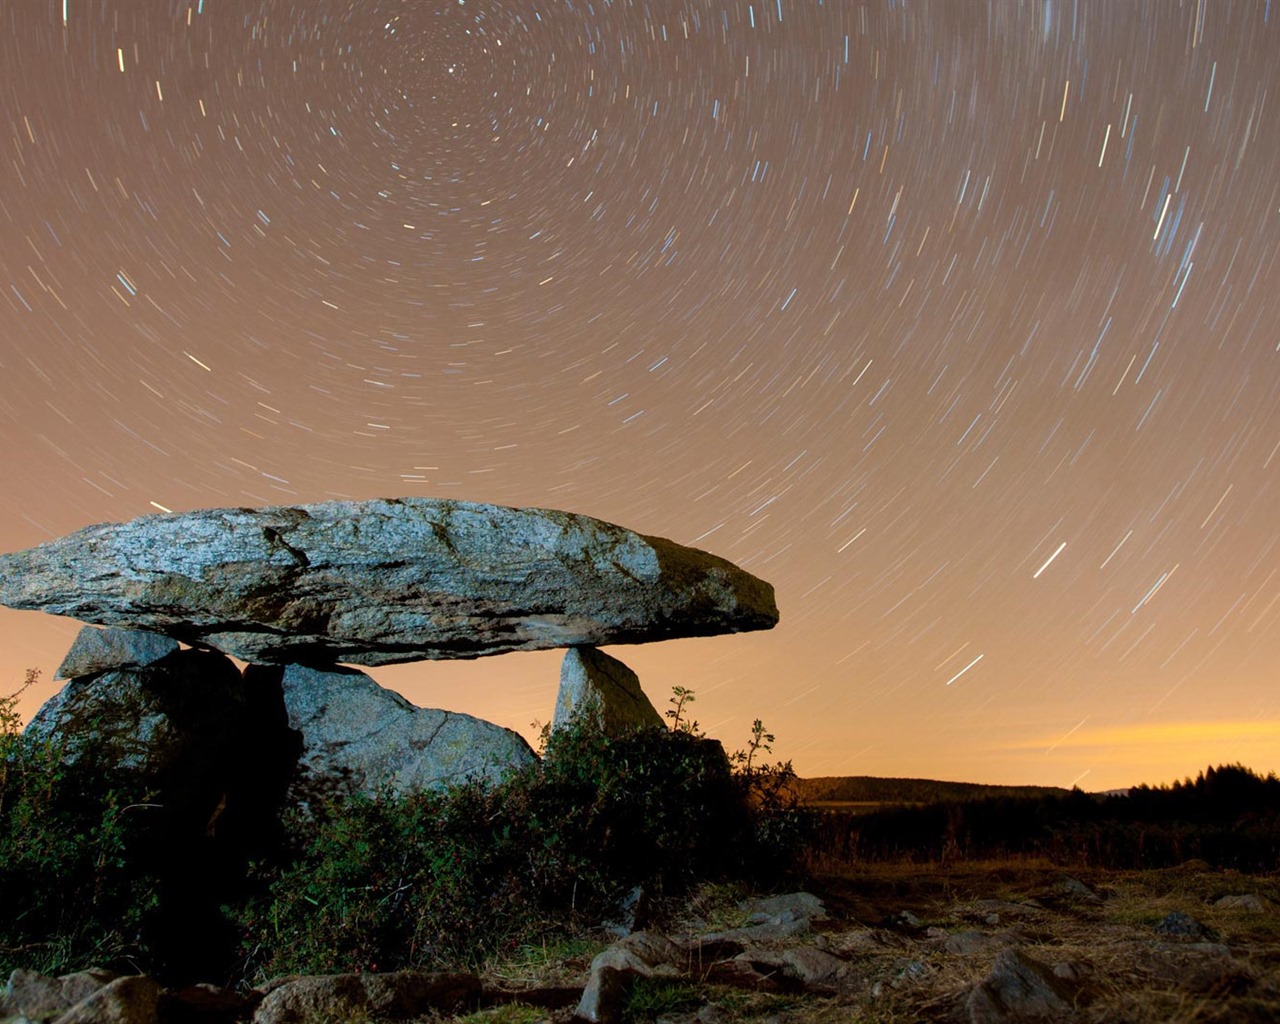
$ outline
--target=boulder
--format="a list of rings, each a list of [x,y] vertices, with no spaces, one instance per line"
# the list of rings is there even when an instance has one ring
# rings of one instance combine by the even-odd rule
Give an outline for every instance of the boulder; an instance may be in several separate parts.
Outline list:
[[[254,1012],[253,1024],[313,1024],[320,1021],[406,1020],[452,1011],[480,994],[481,984],[475,975],[407,970],[380,974],[349,974],[300,977],[272,986]]]
[[[1250,913],[1266,913],[1272,905],[1270,900],[1256,893],[1228,895],[1221,897],[1213,904],[1217,909],[1242,911]]]
[[[1160,935],[1176,939],[1189,940],[1199,940],[1213,937],[1211,931],[1200,922],[1187,913],[1180,911],[1171,911],[1154,925],[1154,930]]]
[[[1073,1009],[1076,988],[1063,978],[1058,977],[1050,967],[1028,956],[1017,948],[1007,948],[998,953],[990,973],[970,991],[966,1004],[971,1024],[1003,1024],[1030,1019],[1061,1019]]]
[[[719,966],[728,968],[717,980],[729,985],[764,991],[804,991],[814,994],[832,995],[838,992],[849,965],[844,959],[814,945],[800,945],[776,949],[755,947],[745,950],[730,961],[722,962]],[[769,979],[770,985],[761,984],[761,979]]]
[[[516,732],[465,714],[418,707],[359,671],[348,669],[321,670],[294,665],[284,667],[250,666],[246,671],[247,682],[277,678],[290,729],[300,734],[302,747],[290,801],[302,803],[321,797],[380,792],[386,788],[399,795],[427,788],[439,788],[471,778],[497,779],[514,768],[533,762],[536,756],[525,740]]]
[[[747,916],[744,926],[702,935],[699,941],[709,944],[725,941],[740,942],[759,942],[780,940],[812,931],[813,922],[827,919],[827,915],[821,899],[813,894],[801,891],[772,897],[746,900],[738,908]]]
[[[122,668],[74,678],[36,712],[25,731],[29,736],[58,744],[65,763],[113,773],[121,771],[165,792],[167,800],[182,799],[193,790],[225,789],[224,776],[239,765],[256,760],[249,742],[265,728],[271,696],[246,685],[238,669],[227,657],[212,651],[185,650],[152,665]],[[250,769],[257,785],[263,780],[254,767]],[[270,739],[285,740],[285,732],[281,729]]]
[[[571,647],[566,653],[561,668],[560,683],[552,725],[553,732],[576,720],[610,737],[617,736],[636,728],[666,728],[663,719],[644,694],[636,674],[622,662],[592,647]]]
[[[246,861],[271,849],[280,836],[279,811],[301,747],[298,737],[287,728],[281,696],[268,687],[248,685],[231,660],[216,652],[184,649],[146,667],[118,669],[72,680],[37,712],[26,734],[47,741],[77,781],[99,797],[114,788],[119,799],[121,823],[130,854],[154,872],[158,903],[144,918],[148,941],[167,950],[171,976],[196,979],[206,963],[233,948],[234,929],[218,906],[242,887]]]
[[[51,977],[24,969],[14,969],[0,997],[0,1018],[21,1017],[32,1019],[48,1018],[66,1011],[115,979],[117,974],[101,968],[92,968],[87,970],[57,977]]]
[[[57,679],[69,679],[94,675],[104,671],[120,668],[147,666],[179,650],[179,642],[160,634],[138,630],[86,626],[80,631],[56,673]]]
[[[116,979],[89,995],[56,1018],[55,1024],[158,1024],[159,1018],[158,1010],[162,992],[161,986],[153,979],[145,976],[124,976]]]
[[[0,556],[0,605],[67,615],[89,622],[158,632],[195,646],[209,646],[249,662],[376,665],[429,659],[472,658],[517,650],[630,643],[769,628],[779,619],[771,586],[714,555],[574,513],[408,497],[283,507],[218,509],[145,516],[127,523],[96,525],[22,552]]]
[[[640,930],[620,940],[596,956],[590,966],[588,980],[574,1014],[574,1020],[594,1024],[612,1024],[622,1019],[623,1004],[634,979],[641,977],[680,977],[688,957],[686,952],[664,935]]]

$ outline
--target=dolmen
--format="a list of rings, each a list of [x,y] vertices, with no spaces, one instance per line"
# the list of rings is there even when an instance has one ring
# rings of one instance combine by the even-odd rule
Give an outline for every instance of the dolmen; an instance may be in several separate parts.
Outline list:
[[[715,555],[575,513],[424,498],[407,498],[148,515],[125,523],[96,525],[25,551],[0,556],[0,605],[70,616],[107,629],[85,629],[58,673],[70,682],[32,720],[29,730],[73,739],[67,756],[127,760],[149,746],[162,765],[190,760],[188,750],[242,749],[247,736],[264,745],[264,724],[274,720],[289,736],[288,785],[298,792],[406,792],[481,776],[495,777],[535,756],[519,734],[464,714],[416,707],[350,666],[483,657],[516,651],[568,647],[554,717],[557,729],[578,717],[609,734],[663,723],[629,668],[596,647],[772,628],[779,619],[772,586]],[[249,663],[242,672],[229,658]]]

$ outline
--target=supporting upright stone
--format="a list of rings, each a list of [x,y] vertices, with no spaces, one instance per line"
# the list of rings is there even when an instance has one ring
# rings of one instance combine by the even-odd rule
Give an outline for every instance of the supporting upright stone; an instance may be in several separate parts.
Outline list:
[[[590,646],[570,647],[563,660],[552,728],[559,729],[576,720],[610,736],[616,736],[636,728],[665,728],[662,718],[643,692],[636,673],[622,662]]]
[[[147,666],[179,650],[178,642],[168,637],[149,631],[85,626],[80,631],[56,673],[56,679],[72,679],[84,677],[115,669]]]
[[[289,727],[301,736],[302,748],[289,802],[306,803],[327,797],[346,797],[357,793],[380,794],[387,789],[399,796],[479,778],[495,781],[511,770],[532,762],[536,757],[526,741],[516,732],[465,714],[415,706],[399,694],[382,687],[364,673],[349,669],[323,671],[294,665],[284,667],[250,666],[246,671],[246,682],[268,685],[278,677]]]

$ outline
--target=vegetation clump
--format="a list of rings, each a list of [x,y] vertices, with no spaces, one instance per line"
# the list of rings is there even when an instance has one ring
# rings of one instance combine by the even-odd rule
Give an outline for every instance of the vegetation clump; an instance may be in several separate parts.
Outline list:
[[[0,698],[0,886],[0,976],[18,967],[50,972],[94,964],[120,965],[132,954],[141,952],[143,925],[157,907],[155,876],[137,846],[147,794],[122,789],[118,780],[97,775],[92,778],[65,763],[62,749],[56,744],[24,737],[16,708],[19,696],[38,681],[38,671],[29,669],[24,684],[14,693]]]
[[[549,737],[542,758],[494,783],[467,780],[446,790],[337,800],[285,812],[284,826],[250,864],[208,866],[197,848],[202,838],[176,832],[158,795],[133,776],[76,768],[62,748],[21,734],[14,693],[0,704],[0,975],[20,966],[54,975],[96,965],[178,981],[252,982],[290,972],[386,971],[409,967],[468,967],[599,926],[639,887],[650,903],[679,895],[704,882],[777,877],[799,854],[802,814],[787,795],[792,766],[759,763],[772,739],[758,722],[748,750],[732,757],[678,715],[671,730],[646,729],[610,739],[588,728],[569,726]],[[201,893],[189,877],[193,857],[222,882]]]
[[[542,759],[491,786],[471,781],[441,792],[356,799],[328,806],[319,821],[295,823],[296,847],[284,865],[263,870],[266,892],[243,912],[246,975],[470,965],[581,926],[601,923],[638,886],[653,900],[682,894],[701,881],[773,875],[793,861],[799,849],[801,812],[779,796],[791,765],[759,766],[750,759],[731,763],[720,744],[689,729],[640,729],[615,739],[572,725],[550,736]]]

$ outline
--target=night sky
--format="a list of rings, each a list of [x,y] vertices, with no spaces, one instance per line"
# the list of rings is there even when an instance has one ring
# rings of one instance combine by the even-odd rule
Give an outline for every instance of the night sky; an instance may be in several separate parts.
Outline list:
[[[1176,779],[1215,762],[1280,770],[1280,8],[1261,2],[666,2],[444,0],[317,2],[7,0],[0,10],[0,550],[21,549],[90,524],[165,510],[415,495],[570,509],[709,550],[774,583],[783,619],[769,632],[616,649],[662,710],[673,684],[695,688],[700,725],[736,748],[760,716],[802,775],[875,774],[1103,788]],[[551,652],[372,671],[415,702],[469,712],[524,731],[552,714],[560,654]],[[53,672],[80,624],[38,613],[0,611],[0,678],[13,690],[29,666],[44,672],[23,713],[56,691]]]

